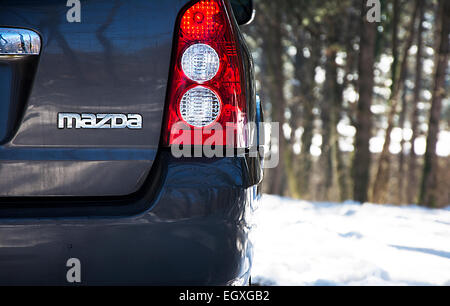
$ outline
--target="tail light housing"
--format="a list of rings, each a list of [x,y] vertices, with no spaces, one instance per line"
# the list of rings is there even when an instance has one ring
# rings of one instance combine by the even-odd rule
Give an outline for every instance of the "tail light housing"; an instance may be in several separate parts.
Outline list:
[[[215,146],[232,146],[236,148],[242,148],[247,146],[248,141],[245,129],[247,121],[245,85],[244,80],[244,69],[242,61],[241,50],[238,42],[237,29],[231,18],[229,5],[223,0],[199,0],[183,9],[178,19],[177,23],[171,71],[168,90],[166,115],[162,141],[164,146],[179,145],[198,145],[211,144],[211,136]]]

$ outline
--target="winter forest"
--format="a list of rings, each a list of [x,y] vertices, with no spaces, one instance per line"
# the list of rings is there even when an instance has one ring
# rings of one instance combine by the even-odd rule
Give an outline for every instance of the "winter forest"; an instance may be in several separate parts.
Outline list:
[[[265,120],[281,124],[279,146],[272,146],[271,151],[280,153],[280,166],[266,171],[264,192],[314,201],[340,201],[353,200],[363,203],[417,204],[429,207],[444,207],[450,204],[450,143],[449,54],[450,0],[383,0],[379,1],[357,0],[255,0],[256,15],[254,22],[242,28],[254,57],[258,92],[264,104]]]

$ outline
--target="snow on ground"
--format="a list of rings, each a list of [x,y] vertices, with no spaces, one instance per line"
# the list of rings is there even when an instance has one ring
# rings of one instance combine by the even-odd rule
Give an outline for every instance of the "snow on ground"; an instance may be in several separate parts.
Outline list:
[[[252,235],[254,246],[254,259],[252,273],[252,282],[267,285],[450,285],[450,209],[432,210],[415,207],[403,207],[348,203],[339,204],[306,202],[265,195],[254,215],[256,225]]]

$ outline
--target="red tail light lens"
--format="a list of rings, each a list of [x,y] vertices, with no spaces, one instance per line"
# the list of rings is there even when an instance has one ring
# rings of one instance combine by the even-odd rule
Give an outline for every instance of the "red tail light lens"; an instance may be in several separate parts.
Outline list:
[[[245,132],[245,126],[247,122],[245,90],[241,52],[237,37],[236,28],[230,17],[229,6],[222,0],[201,0],[183,10],[177,24],[177,32],[174,47],[174,55],[172,65],[172,74],[170,79],[167,101],[167,111],[163,136],[163,145],[168,146],[180,143],[181,135],[186,131],[190,131],[192,136],[188,140],[184,137],[182,143],[186,145],[201,145],[209,143],[208,139],[215,135],[218,123],[221,127],[223,135],[220,142],[215,141],[215,145],[224,145],[238,147],[247,147],[247,136]]]
[[[198,40],[207,40],[223,31],[224,25],[216,18],[220,13],[220,8],[217,1],[212,1],[204,0],[195,4],[186,11],[182,17],[181,22],[181,29],[184,35],[191,39]]]

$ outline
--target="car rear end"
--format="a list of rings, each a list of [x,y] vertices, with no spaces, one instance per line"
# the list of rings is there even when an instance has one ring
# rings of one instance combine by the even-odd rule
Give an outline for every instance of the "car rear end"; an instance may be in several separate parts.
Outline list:
[[[250,150],[255,127],[248,128],[249,124],[259,122],[259,106],[255,99],[251,57],[234,18],[230,2],[220,0],[182,1],[177,0],[83,1],[77,17],[76,7],[61,1],[4,0],[0,5],[0,208],[0,285],[80,283],[84,285],[117,284],[216,285],[245,284],[248,280],[251,263],[251,245],[248,240],[249,215],[258,196],[258,184],[262,181],[261,158]],[[70,279],[71,259],[75,259],[80,268],[80,278]],[[214,154],[209,154],[205,148],[210,148]]]

